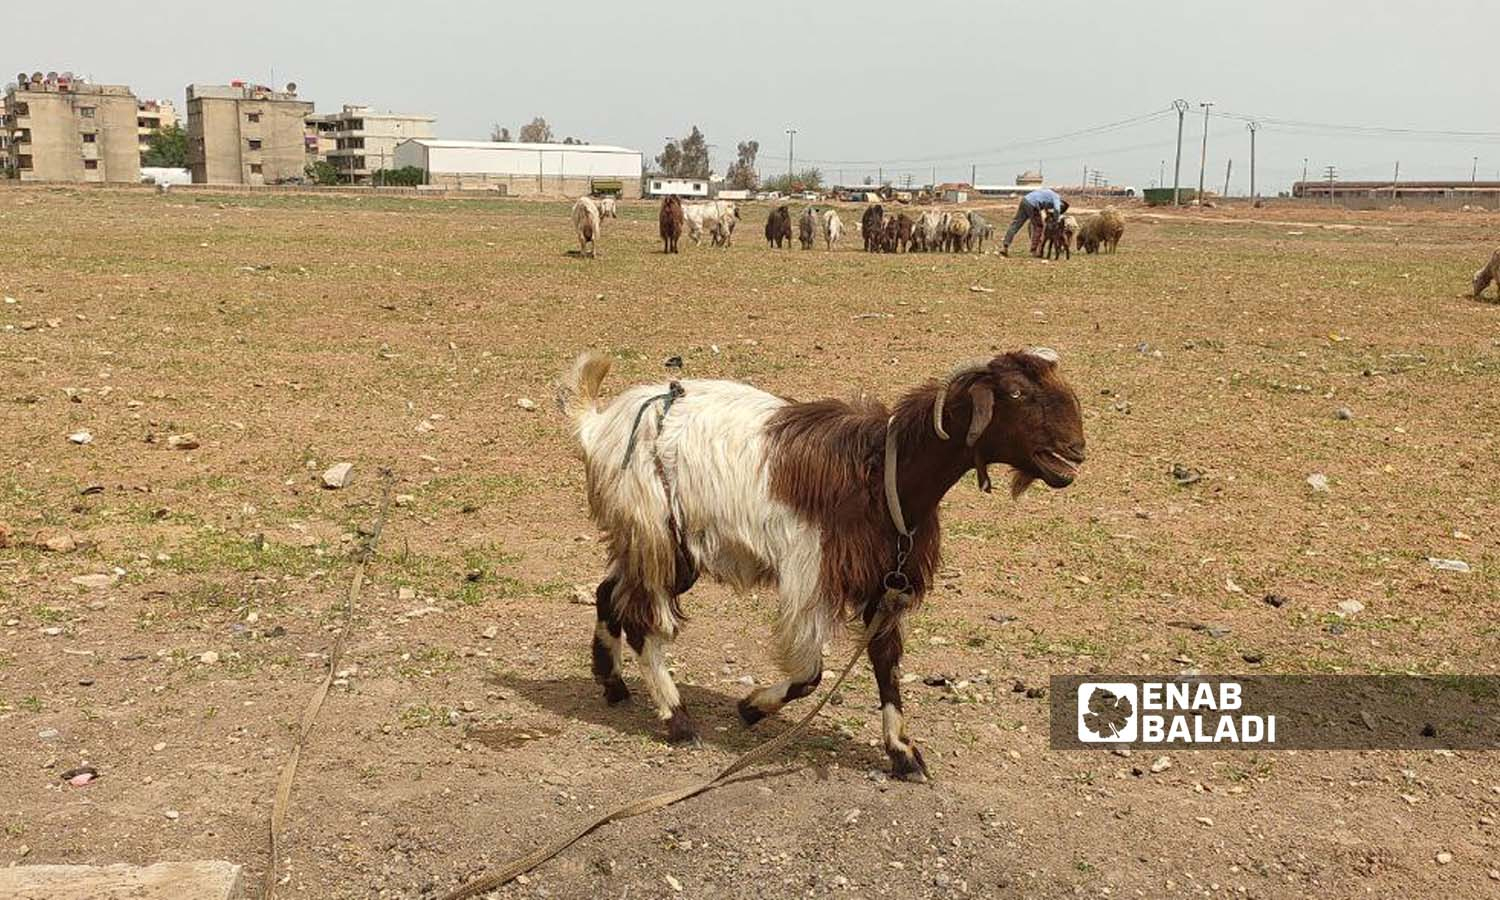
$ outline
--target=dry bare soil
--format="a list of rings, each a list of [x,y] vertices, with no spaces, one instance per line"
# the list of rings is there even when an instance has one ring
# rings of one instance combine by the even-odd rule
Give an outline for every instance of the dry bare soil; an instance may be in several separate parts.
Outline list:
[[[925,787],[887,780],[870,670],[862,666],[784,767],[674,808],[606,827],[498,897],[1057,897],[1061,896],[1480,897],[1500,892],[1500,756],[1473,752],[1171,752],[1172,767],[1152,774],[1149,758],[1047,749],[1047,701],[1012,691],[1062,672],[1497,672],[1500,307],[1466,298],[1469,275],[1496,242],[1494,214],[1338,213],[1292,206],[1148,217],[1132,209],[1120,253],[1055,263],[981,255],[864,255],[851,235],[838,252],[769,251],[759,238],[765,207],[749,207],[733,249],[660,254],[653,206],[628,203],[594,260],[575,258],[566,204],[12,189],[1,191],[0,518],[10,533],[0,561],[0,864],[230,859],[291,897],[428,897],[620,801],[703,777],[789,722],[788,714],[745,731],[732,708],[749,683],[769,680],[770,602],[703,583],[685,599],[693,622],[675,650],[675,673],[706,735],[702,749],[669,749],[633,675],[634,702],[607,708],[587,671],[593,611],[573,598],[599,578],[603,551],[586,516],[579,466],[547,384],[585,346],[618,358],[608,388],[663,376],[662,360],[680,354],[690,376],[740,378],[792,397],[894,395],[964,358],[1037,343],[1057,348],[1084,404],[1091,457],[1074,487],[1010,500],[960,484],[944,504],[945,560],[939,587],[912,623],[906,660],[908,721],[937,778]],[[269,801],[303,707],[326,666],[358,547],[375,516],[385,467],[397,493],[334,687],[301,762],[280,872],[266,872]],[[356,467],[350,487],[323,490],[321,471],[345,460]],[[1469,574],[1434,571],[1426,557],[1466,559]],[[100,777],[80,788],[59,776],[87,763]],[[1196,484],[1174,483],[1173,465],[1202,472]],[[190,431],[202,446],[174,450],[167,439]],[[42,551],[39,535],[77,548]]]

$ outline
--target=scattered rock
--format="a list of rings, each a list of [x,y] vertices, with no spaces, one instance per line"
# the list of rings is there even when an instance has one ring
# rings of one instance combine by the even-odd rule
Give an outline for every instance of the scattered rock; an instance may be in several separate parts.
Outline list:
[[[1467,573],[1471,571],[1470,565],[1466,561],[1455,559],[1445,559],[1428,557],[1427,561],[1431,567],[1437,570],[1462,573]]]
[[[219,654],[215,651],[205,651],[199,655],[199,661],[206,665],[212,665],[218,663],[220,658]]]
[[[992,288],[981,286],[976,284],[969,287],[969,292],[982,293],[994,293],[994,289]]]
[[[81,787],[90,783],[98,777],[97,769],[91,766],[84,766],[72,769],[61,774],[60,780],[76,787]]]
[[[1290,602],[1290,598],[1275,593],[1271,593],[1264,596],[1263,600],[1266,604],[1276,608],[1280,608]]]
[[[93,439],[92,434],[86,430],[82,430],[68,435],[68,440],[77,445],[86,445],[91,443]]]
[[[1354,417],[1352,411],[1346,407],[1340,407],[1335,410],[1334,415],[1336,419],[1343,421],[1351,420]]]
[[[1307,477],[1306,482],[1313,491],[1324,493],[1329,492],[1330,488],[1327,476],[1321,473],[1313,473]]]
[[[416,597],[416,592],[413,588],[407,587],[402,587],[398,589],[398,600],[405,602],[415,601]]]
[[[530,412],[538,410],[538,406],[535,401],[525,397],[521,397],[516,401],[516,405],[523,410]]]
[[[1345,626],[1340,622],[1329,623],[1326,629],[1327,633],[1331,635],[1338,636],[1344,634],[1345,630]]]
[[[498,634],[498,628],[494,625],[490,625],[481,632],[481,637],[488,640],[492,640],[496,638]]]
[[[1365,609],[1365,605],[1361,601],[1351,599],[1342,601],[1337,606],[1338,614],[1345,617],[1353,616],[1361,612]]]
[[[1452,863],[1454,858],[1451,852],[1444,851],[1436,854],[1435,861],[1440,865],[1446,865]]]
[[[394,498],[395,505],[399,507],[404,507],[414,503],[416,498],[410,494],[397,494]]]
[[[1202,480],[1204,474],[1198,469],[1174,463],[1170,473],[1175,484],[1180,487],[1189,486]]]
[[[1262,652],[1246,650],[1241,652],[1241,658],[1247,663],[1254,665],[1263,662],[1264,656]]]
[[[162,814],[169,820],[175,821],[180,818],[180,814],[177,810],[167,809]]]
[[[75,576],[70,579],[71,584],[90,589],[102,589],[113,585],[117,581],[117,576],[113,574],[89,574],[85,575]]]
[[[949,677],[945,675],[930,675],[922,678],[924,685],[931,687],[945,687],[951,683]]]
[[[679,893],[683,891],[683,887],[680,881],[670,874],[664,874],[664,880],[673,891]]]
[[[37,532],[33,539],[34,546],[43,551],[57,553],[68,553],[74,551],[77,547],[77,542],[69,532],[53,530],[44,530]]]
[[[1212,827],[1214,823],[1213,818],[1201,816],[1199,817],[1195,817],[1195,822],[1206,827]]]
[[[194,434],[190,432],[186,433],[170,435],[167,440],[167,445],[169,449],[187,451],[196,449],[200,447],[200,443]]]
[[[423,419],[414,427],[414,431],[418,433],[428,433],[434,430],[436,426],[430,419]]]
[[[344,462],[332,466],[325,471],[322,476],[322,484],[329,489],[341,489],[348,486],[353,481],[353,463]]]
[[[1036,686],[1034,687],[1029,687],[1025,692],[1025,696],[1030,699],[1040,699],[1046,697],[1046,688],[1041,686]]]
[[[1173,763],[1170,757],[1164,755],[1155,759],[1148,769],[1154,774],[1158,774],[1167,770],[1172,767]]]

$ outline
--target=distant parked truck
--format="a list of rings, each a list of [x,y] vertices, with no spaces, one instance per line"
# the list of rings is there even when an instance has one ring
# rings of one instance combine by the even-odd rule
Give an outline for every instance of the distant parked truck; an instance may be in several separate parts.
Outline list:
[[[705,198],[709,196],[709,180],[705,178],[683,178],[653,175],[647,178],[647,196],[654,197],[674,196],[696,198]]]

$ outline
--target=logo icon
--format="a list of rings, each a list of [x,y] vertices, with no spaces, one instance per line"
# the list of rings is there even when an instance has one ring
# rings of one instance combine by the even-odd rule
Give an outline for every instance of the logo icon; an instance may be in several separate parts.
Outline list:
[[[1077,692],[1077,734],[1079,741],[1087,743],[1129,743],[1137,740],[1139,708],[1138,688],[1135,684],[1121,683],[1085,682],[1079,685]]]

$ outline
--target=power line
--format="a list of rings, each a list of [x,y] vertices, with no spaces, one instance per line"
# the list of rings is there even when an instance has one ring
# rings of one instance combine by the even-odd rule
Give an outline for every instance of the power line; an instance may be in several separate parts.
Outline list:
[[[1441,129],[1421,129],[1390,126],[1358,125],[1312,122],[1221,111],[1213,114],[1220,117],[1290,129],[1312,130],[1340,134],[1384,137],[1395,136],[1438,138],[1465,138],[1491,140],[1500,140],[1500,131],[1480,131]]]

